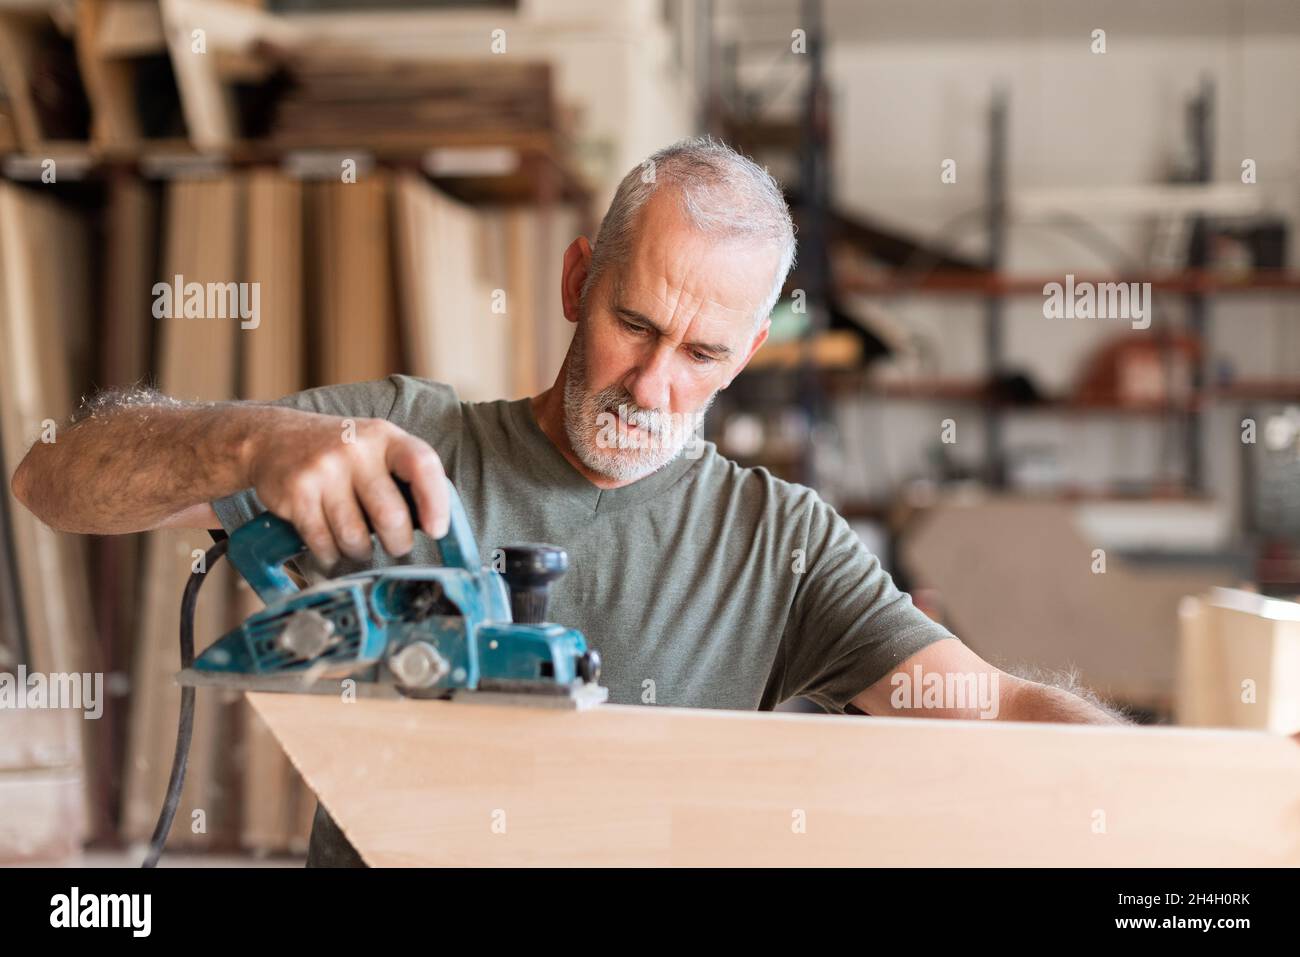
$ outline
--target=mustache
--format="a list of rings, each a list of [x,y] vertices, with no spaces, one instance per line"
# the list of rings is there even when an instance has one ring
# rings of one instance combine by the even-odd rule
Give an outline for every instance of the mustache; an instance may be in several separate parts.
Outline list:
[[[628,424],[644,430],[653,435],[657,435],[664,430],[666,415],[662,410],[652,409],[644,409],[638,406],[626,389],[619,386],[611,386],[591,396],[591,403],[599,413],[610,413],[616,415]]]

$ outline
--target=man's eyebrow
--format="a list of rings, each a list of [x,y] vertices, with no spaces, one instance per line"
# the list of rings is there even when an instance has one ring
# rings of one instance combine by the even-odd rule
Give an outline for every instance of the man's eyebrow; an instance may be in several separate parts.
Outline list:
[[[648,326],[661,334],[665,331],[647,316],[637,311],[621,305],[615,304],[614,311],[625,319]],[[703,352],[711,354],[718,358],[725,358],[731,355],[732,349],[724,344],[702,343],[687,343],[693,348]]]

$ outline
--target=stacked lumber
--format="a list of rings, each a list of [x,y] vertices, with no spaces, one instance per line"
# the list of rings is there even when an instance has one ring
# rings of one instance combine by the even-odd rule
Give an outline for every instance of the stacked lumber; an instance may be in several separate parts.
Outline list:
[[[556,121],[551,96],[551,73],[549,64],[502,62],[503,58],[457,62],[424,62],[376,57],[297,52],[282,63],[286,84],[271,113],[268,139],[298,146],[341,146],[382,143],[387,137],[406,142],[448,133],[460,135],[484,131],[522,133],[551,131]]]
[[[29,672],[50,675],[102,671],[93,628],[85,539],[52,531],[12,498],[8,480],[33,441],[57,441],[58,430],[71,414],[76,396],[74,383],[80,382],[78,348],[84,345],[88,328],[90,280],[90,229],[84,218],[41,191],[0,182],[0,445],[8,530],[12,537],[4,549],[13,559],[9,571],[21,612],[20,627],[24,639],[23,660]],[[101,815],[107,807],[100,721],[82,720],[79,711],[58,711],[51,720],[78,724],[84,753],[87,808]],[[91,826],[98,832],[104,822],[90,817]]]
[[[188,400],[269,399],[316,385],[369,379],[404,370],[450,382],[470,400],[528,395],[549,384],[570,330],[558,306],[560,260],[575,218],[567,209],[474,209],[450,199],[420,175],[379,171],[353,183],[304,182],[269,168],[205,178],[183,178],[157,185],[123,173],[104,182],[102,192],[66,191],[103,207],[65,207],[60,187],[0,185],[0,455],[7,477],[47,427],[62,428],[78,398],[93,386],[126,387],[150,381],[166,393]],[[82,839],[63,811],[70,780],[80,789],[76,808],[92,834],[144,841],[152,831],[170,772],[180,695],[175,683],[180,596],[196,558],[212,544],[208,533],[171,530],[90,540],[53,532],[12,499],[6,485],[0,535],[0,668],[105,673],[109,696],[103,720],[82,722],[73,713],[55,712],[88,764],[83,773],[71,765],[41,792],[24,791],[22,807],[43,806],[57,816],[64,838]],[[169,845],[178,848],[302,852],[316,798],[239,695],[200,692],[187,783]],[[242,328],[240,318],[154,318],[154,283],[186,282],[259,284],[258,324]],[[194,629],[199,650],[260,607],[255,595],[236,584],[223,562],[205,583]]]

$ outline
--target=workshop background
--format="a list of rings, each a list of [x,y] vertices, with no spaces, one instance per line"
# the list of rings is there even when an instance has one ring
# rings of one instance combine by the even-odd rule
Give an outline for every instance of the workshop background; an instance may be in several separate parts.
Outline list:
[[[799,223],[799,261],[764,348],[709,414],[707,432],[729,456],[814,487],[841,512],[921,605],[995,665],[1067,673],[1144,721],[1300,730],[1300,562],[1300,98],[1300,6],[1290,0],[1103,0],[912,0],[526,0],[491,2],[301,0],[0,0],[0,449],[6,480],[33,441],[47,441],[94,389],[148,383],[182,399],[267,399],[306,387],[405,372],[450,383],[470,401],[534,394],[550,384],[569,342],[557,294],[564,246],[594,229],[621,176],[656,149],[683,136],[711,132],[767,165],[783,184]],[[206,535],[172,532],[94,539],[52,533],[11,498],[7,484],[0,515],[0,671],[104,672],[108,699],[99,721],[53,711],[0,713],[0,862],[56,862],[137,847],[149,838],[164,792],[175,742],[178,598]],[[170,848],[300,862],[315,800],[240,697],[201,693],[187,786]],[[155,317],[155,283],[259,283],[259,322]],[[1151,283],[1147,318],[1045,318],[1047,284]],[[200,645],[259,607],[254,595],[218,574],[199,612]]]

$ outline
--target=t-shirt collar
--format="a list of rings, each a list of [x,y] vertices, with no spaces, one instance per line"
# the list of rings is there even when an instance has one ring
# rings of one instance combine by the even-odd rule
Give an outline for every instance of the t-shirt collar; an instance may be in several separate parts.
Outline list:
[[[669,488],[688,474],[700,459],[700,455],[681,454],[660,469],[630,484],[614,489],[601,489],[594,485],[571,464],[539,426],[533,413],[531,399],[525,398],[508,403],[509,416],[516,439],[527,454],[532,457],[559,491],[565,493],[594,513],[610,512],[646,501]],[[705,455],[711,446],[705,442]]]

